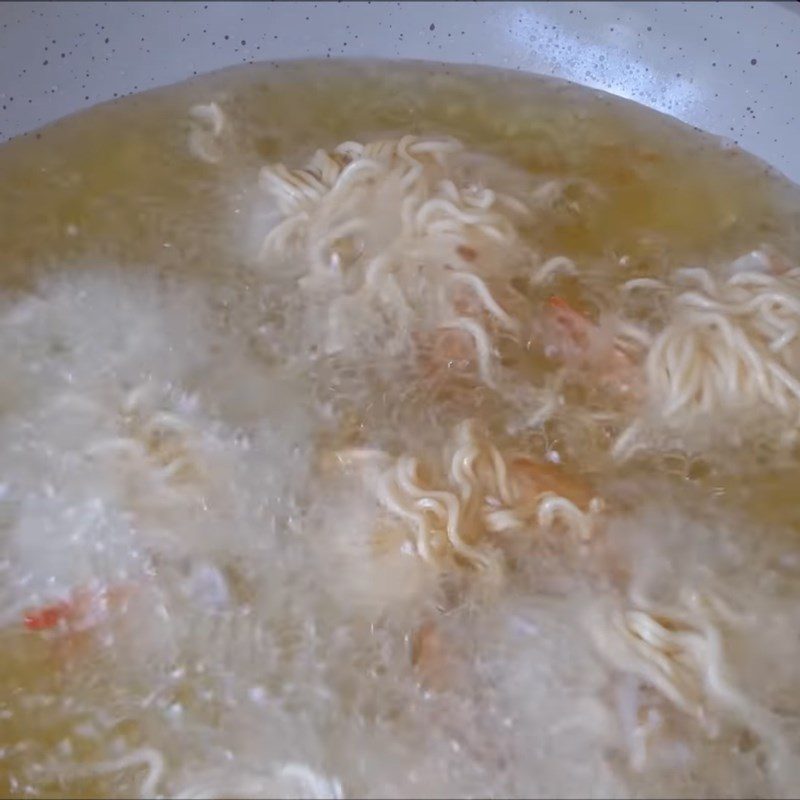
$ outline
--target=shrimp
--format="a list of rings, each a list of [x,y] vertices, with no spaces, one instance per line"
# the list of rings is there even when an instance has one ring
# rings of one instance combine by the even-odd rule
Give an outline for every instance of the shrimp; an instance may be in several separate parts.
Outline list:
[[[584,313],[576,309],[561,297],[553,296],[548,299],[546,311],[537,327],[545,355],[548,359],[574,367],[582,373],[595,377],[603,388],[616,394],[639,398],[643,391],[643,379],[639,365],[610,335]]]
[[[29,633],[45,636],[51,641],[55,666],[59,668],[64,666],[76,657],[85,657],[91,641],[98,628],[126,609],[128,601],[134,593],[135,586],[128,584],[121,584],[108,587],[99,586],[81,587],[71,590],[67,598],[23,611],[22,624]]]
[[[469,375],[475,371],[477,355],[474,339],[465,330],[454,328],[439,328],[425,334],[418,334],[414,337],[417,343],[419,363],[423,377],[430,379],[440,377],[444,372],[461,376]]]
[[[111,587],[83,587],[72,590],[66,599],[29,609],[23,613],[23,624],[27,630],[33,632],[56,631],[71,634],[78,634],[91,630],[108,618],[111,612],[119,610],[124,607],[132,593],[132,587],[122,584]]]
[[[501,286],[490,289],[482,279],[471,273],[453,273],[450,302],[456,322],[438,327],[431,332],[415,335],[422,372],[425,378],[439,377],[443,374],[469,376],[488,370],[485,352],[481,363],[481,348],[485,351],[492,349],[500,335],[516,339],[520,326],[513,310],[518,299],[510,288]],[[470,248],[464,248],[468,254],[475,252]]]
[[[588,511],[596,497],[589,484],[577,477],[570,476],[560,466],[536,460],[526,456],[520,456],[512,459],[509,464],[509,475],[521,495],[533,497],[548,493],[552,493],[568,499],[583,511]]]
[[[430,691],[440,692],[445,690],[452,685],[453,672],[452,667],[452,656],[445,639],[439,627],[430,620],[423,623],[414,633],[411,639],[411,662],[419,678],[420,683],[423,688]]]
[[[523,505],[533,503],[537,497],[549,493],[565,499],[586,515],[589,535],[580,544],[581,563],[588,576],[621,590],[628,585],[630,577],[629,557],[624,548],[608,537],[603,514],[607,509],[607,501],[596,492],[590,483],[578,476],[569,474],[557,465],[538,461],[526,456],[519,456],[508,460],[508,476]]]

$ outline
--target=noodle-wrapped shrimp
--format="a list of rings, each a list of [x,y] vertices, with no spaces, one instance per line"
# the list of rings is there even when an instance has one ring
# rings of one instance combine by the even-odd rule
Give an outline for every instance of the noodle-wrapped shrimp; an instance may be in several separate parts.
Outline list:
[[[496,354],[496,346],[501,338],[517,339],[521,327],[518,319],[520,315],[519,298],[509,286],[491,284],[473,273],[450,271],[450,304],[453,318],[428,332],[415,335],[422,374],[427,378],[436,378],[446,374],[471,377],[478,373],[486,384],[492,384],[492,362]],[[472,253],[471,248],[463,248]]]
[[[534,326],[535,334],[539,337],[545,356],[551,360],[567,365],[582,374],[588,374],[596,378],[602,388],[613,393],[635,399],[641,397],[644,390],[640,366],[615,338],[612,330],[595,322],[586,314],[570,305],[566,300],[558,296],[549,297],[544,313]]]
[[[445,327],[423,334],[416,334],[415,339],[417,344],[420,369],[424,378],[436,380],[449,373],[451,375],[466,376],[474,373],[477,353],[473,337],[463,329]]]
[[[527,456],[518,456],[509,461],[509,473],[522,494],[539,495],[549,492],[567,498],[583,511],[589,511],[597,499],[591,487],[585,480],[567,473],[563,467],[545,461],[537,460]]]
[[[581,571],[595,580],[618,589],[625,589],[630,579],[630,558],[624,547],[608,535],[607,512],[609,508],[606,499],[599,495],[590,482],[559,465],[535,459],[529,456],[519,456],[508,460],[508,474],[521,505],[532,507],[541,502],[543,495],[558,499],[567,513],[560,521],[578,533],[577,548],[560,549],[562,553],[570,552],[578,557]],[[570,503],[577,513],[568,513]],[[539,521],[540,525],[546,521],[540,514]]]

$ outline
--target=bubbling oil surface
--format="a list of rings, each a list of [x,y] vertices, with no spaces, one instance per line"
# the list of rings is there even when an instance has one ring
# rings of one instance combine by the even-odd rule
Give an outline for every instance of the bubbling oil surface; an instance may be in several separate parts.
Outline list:
[[[419,454],[434,453],[465,414],[502,431],[508,408],[477,388],[435,398],[415,388],[405,364],[340,365],[308,352],[297,328],[296,289],[281,271],[254,268],[252,246],[262,204],[257,171],[267,161],[299,165],[319,147],[405,135],[450,136],[539,180],[571,181],[563,207],[525,234],[542,258],[563,254],[582,266],[583,288],[565,286],[566,299],[604,306],[622,278],[663,277],[676,268],[722,262],[767,243],[795,259],[800,255],[800,192],[748,154],[635,104],[555,80],[485,69],[414,64],[325,62],[254,64],[92,108],[0,147],[0,629],[0,792],[5,796],[455,796],[667,796],[792,794],[794,774],[770,769],[766,747],[737,719],[712,737],[676,713],[644,769],[632,769],[615,698],[620,678],[600,659],[583,624],[586,610],[606,603],[616,590],[607,580],[590,577],[558,548],[516,543],[511,573],[499,591],[473,590],[412,563],[382,560],[341,532],[368,530],[374,510],[320,468],[320,453],[354,443]],[[628,553],[631,571],[656,578],[668,597],[686,583],[719,582],[752,613],[775,620],[771,630],[733,634],[740,684],[781,719],[789,741],[799,744],[797,680],[789,666],[800,648],[786,632],[800,592],[794,495],[800,461],[741,451],[726,461],[664,457],[620,467],[601,443],[577,433],[562,445],[566,471],[588,478],[620,509],[608,519],[609,538]],[[103,594],[104,620],[67,637],[23,625],[29,611],[82,586],[128,586],[123,603]],[[227,129],[219,164],[204,163],[188,147],[191,107],[215,102],[224,110]],[[445,684],[428,685],[414,665],[419,632],[435,616],[447,649]],[[504,433],[507,443],[553,451],[560,446],[541,431]],[[129,456],[107,456],[124,439],[149,469],[118,474]],[[542,370],[534,359],[518,368],[533,383]]]

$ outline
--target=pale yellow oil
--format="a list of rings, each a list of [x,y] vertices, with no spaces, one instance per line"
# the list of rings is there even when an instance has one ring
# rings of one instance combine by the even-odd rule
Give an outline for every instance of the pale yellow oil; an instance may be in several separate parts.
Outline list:
[[[451,610],[444,624],[464,665],[462,680],[439,695],[422,688],[409,660],[410,637],[452,587],[426,584],[415,602],[378,614],[348,605],[348,578],[317,543],[335,527],[318,495],[315,450],[322,442],[403,441],[411,452],[424,450],[459,409],[434,413],[390,388],[370,401],[341,395],[353,384],[327,366],[286,374],[273,340],[275,306],[248,260],[246,244],[260,166],[269,160],[299,164],[318,147],[407,133],[456,136],[470,148],[494,154],[542,179],[582,179],[600,189],[603,202],[590,202],[576,182],[574,206],[528,234],[542,257],[564,254],[586,267],[588,288],[602,298],[625,277],[662,276],[673,268],[731,259],[767,242],[796,260],[800,253],[800,191],[749,155],[650,110],[594,91],[534,76],[455,66],[324,61],[257,65],[226,71],[87,110],[0,147],[0,311],[7,314],[44,284],[80,274],[89,296],[80,313],[107,318],[108,364],[100,340],[95,361],[62,378],[80,392],[83,380],[115,392],[123,378],[111,358],[136,331],[136,303],[119,311],[91,304],[138,291],[151,308],[163,292],[175,319],[164,327],[163,351],[151,349],[153,374],[205,399],[227,474],[199,506],[166,520],[170,556],[148,561],[148,543],[125,550],[134,523],[105,499],[95,524],[99,540],[111,529],[123,573],[151,581],[120,618],[69,643],[25,629],[15,604],[46,594],[46,566],[36,573],[37,551],[61,566],[93,496],[91,486],[78,489],[83,461],[58,462],[72,445],[48,445],[55,423],[29,410],[45,403],[36,372],[14,362],[8,322],[0,333],[6,369],[0,396],[0,594],[0,795],[13,797],[136,796],[148,769],[140,763],[93,773],[90,768],[147,746],[165,759],[155,792],[206,791],[222,796],[264,791],[275,764],[297,761],[338,779],[347,796],[764,796],[777,791],[755,752],[730,733],[715,743],[684,733],[699,757],[685,766],[632,774],[613,743],[573,721],[608,705],[608,677],[577,623],[582,609],[604,591],[556,560],[550,569],[566,571],[562,581],[536,583],[541,566],[525,562],[500,598],[475,595]],[[609,492],[624,483],[622,542],[637,534],[677,581],[703,567],[729,574],[748,602],[757,578],[737,584],[749,558],[774,597],[800,600],[795,493],[800,464],[742,452],[724,468],[678,457],[614,470],[593,441],[574,444],[573,461]],[[190,107],[213,101],[223,107],[231,128],[220,165],[203,163],[187,147]],[[776,663],[776,713],[800,714],[786,662],[799,652],[786,643],[746,664],[750,681]],[[181,587],[199,558],[225,575],[229,603],[222,610],[193,604]],[[57,370],[60,331],[57,320],[41,369]],[[111,274],[111,287],[92,295],[92,274]],[[503,412],[478,396],[469,407],[489,416]],[[31,520],[28,550],[20,544],[22,508]],[[333,427],[320,409],[331,406],[340,414]],[[752,602],[757,611],[769,613],[769,598]],[[104,569],[114,572],[116,556],[104,557]],[[191,297],[203,306],[192,319]]]

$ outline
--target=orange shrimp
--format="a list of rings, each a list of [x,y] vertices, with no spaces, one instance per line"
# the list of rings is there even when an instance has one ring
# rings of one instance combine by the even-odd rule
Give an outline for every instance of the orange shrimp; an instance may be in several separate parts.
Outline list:
[[[456,374],[461,376],[474,374],[477,363],[477,352],[474,338],[466,331],[456,328],[441,327],[427,333],[419,334],[415,337],[419,349],[421,366],[424,377],[440,377],[443,373]],[[453,310],[458,316],[476,320],[492,338],[499,330],[498,320],[483,304],[473,288],[468,285],[459,285],[454,288],[452,296]],[[500,310],[513,317],[510,311],[514,306],[515,299],[511,289],[493,287],[492,296]],[[463,246],[464,251],[468,254],[475,254],[474,249]]]
[[[416,630],[411,640],[411,661],[420,678],[420,682],[424,688],[435,691],[444,691],[451,683],[450,655],[443,636],[439,628],[432,621],[427,621]]]
[[[558,465],[538,461],[526,456],[520,456],[509,461],[509,476],[515,483],[518,491],[533,494],[550,491],[568,499],[584,512],[589,511],[593,500],[601,499],[590,484],[582,478],[568,474]],[[591,575],[609,583],[617,589],[623,589],[630,583],[631,573],[629,554],[621,543],[609,537],[601,521],[587,545],[585,567]]]
[[[537,495],[546,492],[553,492],[571,501],[583,511],[587,511],[592,500],[596,497],[589,484],[577,477],[570,476],[561,468],[556,465],[526,457],[516,457],[509,464],[509,475],[523,494]]]
[[[423,373],[428,377],[434,376],[444,371],[455,372],[462,375],[474,372],[477,354],[474,339],[468,332],[457,328],[440,327],[427,334],[418,337],[420,348],[420,357]],[[480,320],[485,323],[485,313],[474,293],[466,287],[459,287],[453,295],[453,307],[457,315]]]
[[[477,259],[478,253],[473,247],[466,245],[458,245],[456,248],[456,252],[462,259],[468,263],[472,263]]]
[[[542,334],[545,353],[550,359],[568,362],[582,361],[586,357],[594,339],[598,336],[599,330],[586,314],[576,309],[561,297],[553,296],[547,300],[547,308],[543,317]]]
[[[484,310],[474,292],[468,286],[460,286],[453,292],[452,299],[454,312],[459,315],[480,319],[485,314]]]
[[[110,612],[121,609],[131,596],[132,588],[125,584],[107,588],[79,588],[71,591],[67,599],[26,610],[23,615],[23,623],[26,629],[33,632],[56,630],[69,634],[80,633],[91,629],[107,618]]]
[[[35,609],[28,610],[24,613],[23,618],[24,625],[28,630],[35,631],[49,630],[63,623],[67,623],[72,614],[71,604],[65,601],[39,607]]]
[[[455,374],[463,376],[474,372],[477,355],[473,338],[466,331],[454,328],[438,328],[430,332],[414,335],[418,348],[420,369],[425,378],[436,378],[445,373]]]
[[[642,379],[639,368],[630,356],[608,337],[588,315],[572,306],[561,297],[553,296],[548,299],[547,307],[540,326],[540,333],[545,355],[552,360],[571,365],[596,377],[602,387],[615,393],[638,397],[641,392]]]
[[[542,492],[553,492],[571,501],[582,511],[589,512],[592,507],[592,501],[602,501],[600,508],[605,508],[605,503],[588,482],[576,476],[569,475],[557,465],[536,461],[528,457],[519,457],[509,461],[509,476],[518,491],[526,495],[534,496]],[[629,584],[631,575],[629,556],[624,547],[610,538],[601,518],[593,517],[592,535],[588,541],[582,543],[582,549],[579,554],[581,567],[589,576],[622,591]]]

